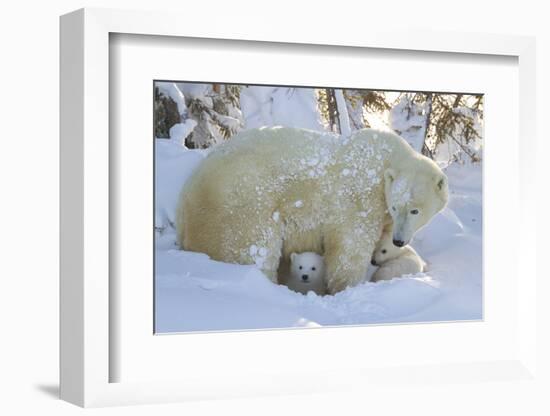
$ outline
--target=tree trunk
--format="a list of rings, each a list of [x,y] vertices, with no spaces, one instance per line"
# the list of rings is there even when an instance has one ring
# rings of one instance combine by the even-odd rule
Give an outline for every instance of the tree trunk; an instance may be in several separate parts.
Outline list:
[[[338,112],[335,95],[334,93],[334,89],[326,88],[327,104],[327,109],[329,118],[329,122],[331,131],[335,132],[339,132],[340,130]]]
[[[431,119],[432,114],[433,102],[433,97],[432,93],[428,93],[426,99],[426,115],[425,122],[424,139],[422,148],[421,153],[429,158],[433,159],[433,153],[427,145],[426,141],[428,137]]]
[[[340,129],[340,134],[345,137],[349,137],[351,134],[350,118],[347,110],[346,103],[342,89],[335,89],[334,92],[336,103],[336,107],[337,113]]]

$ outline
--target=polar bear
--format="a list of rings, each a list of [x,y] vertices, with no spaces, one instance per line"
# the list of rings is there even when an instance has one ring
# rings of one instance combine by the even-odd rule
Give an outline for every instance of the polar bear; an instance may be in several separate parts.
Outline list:
[[[328,291],[333,294],[362,281],[389,213],[394,224],[392,240],[396,246],[406,246],[416,231],[445,206],[448,196],[447,177],[434,162],[413,150],[402,138],[393,133],[367,129],[359,130],[345,138],[332,134],[294,128],[273,127],[245,130],[211,151],[182,188],[176,215],[177,238],[181,249],[205,253],[215,260],[243,264],[255,264],[274,282],[278,282],[278,268],[281,261],[288,264],[290,253],[313,252],[324,254]]]
[[[408,274],[416,274],[424,271],[426,264],[413,248],[409,244],[399,248],[393,244],[393,236],[392,227],[390,226],[385,228],[381,237],[376,246],[372,257],[371,264],[379,267],[373,275],[371,281],[375,282],[383,280],[388,280]]]
[[[325,271],[324,260],[322,256],[316,253],[310,252],[302,253],[291,253],[290,258],[290,271],[286,284],[290,289],[303,294],[307,294],[310,290],[319,295],[326,295]]]

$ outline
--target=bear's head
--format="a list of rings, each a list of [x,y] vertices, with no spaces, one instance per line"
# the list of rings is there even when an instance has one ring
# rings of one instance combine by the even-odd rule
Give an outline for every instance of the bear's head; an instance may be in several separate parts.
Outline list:
[[[325,266],[323,257],[316,253],[312,252],[304,252],[302,253],[291,253],[290,258],[290,277],[295,280],[304,284],[319,283],[324,277]]]
[[[402,247],[410,243],[411,239],[418,230],[430,221],[432,217],[444,208],[448,199],[448,181],[446,176],[434,162],[420,155],[413,164],[406,169],[400,170],[389,168],[384,172],[385,197],[388,211],[393,221],[392,241],[395,246]]]

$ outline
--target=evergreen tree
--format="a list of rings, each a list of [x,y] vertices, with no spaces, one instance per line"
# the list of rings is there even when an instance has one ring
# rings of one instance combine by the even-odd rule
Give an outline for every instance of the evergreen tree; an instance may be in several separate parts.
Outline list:
[[[325,88],[323,89],[319,89],[318,92],[319,110],[325,123],[325,127],[330,131],[336,133],[340,133],[340,120],[338,111],[338,107],[335,94],[334,89],[330,88]]]
[[[186,139],[186,146],[190,148],[206,148],[224,141],[243,128],[242,116],[239,106],[239,95],[240,87],[235,85],[215,84],[181,84],[184,95],[189,118],[195,120],[197,124],[190,135]]]
[[[477,162],[481,160],[482,140],[483,100],[481,95],[449,94],[433,94],[433,106],[429,132],[426,143],[436,159],[449,162],[459,161],[463,163],[467,161],[472,162]]]
[[[383,113],[391,109],[391,105],[387,102],[386,95],[385,91],[363,90],[359,90],[363,100],[363,107],[367,113]]]
[[[418,92],[390,93],[383,91],[356,89],[339,90],[330,88],[308,89],[271,86],[243,86],[227,84],[199,84],[162,82],[155,85],[154,102],[154,133],[157,138],[171,137],[186,144],[190,148],[205,148],[223,142],[242,129],[246,118],[247,128],[275,125],[281,125],[331,131],[346,136],[355,130],[370,127],[369,121],[388,120],[388,126],[410,143],[417,151],[442,163],[481,161],[482,150],[483,96],[479,95]],[[241,94],[245,116],[241,111]]]
[[[154,135],[158,138],[170,138],[169,131],[172,126],[180,122],[180,116],[176,102],[172,98],[161,93],[158,87],[155,87],[154,92]]]
[[[483,107],[481,95],[450,94],[438,93],[403,93],[398,100],[397,104],[391,108],[390,119],[392,129],[408,141],[413,148],[432,159],[447,163],[459,161],[477,162],[481,160]]]

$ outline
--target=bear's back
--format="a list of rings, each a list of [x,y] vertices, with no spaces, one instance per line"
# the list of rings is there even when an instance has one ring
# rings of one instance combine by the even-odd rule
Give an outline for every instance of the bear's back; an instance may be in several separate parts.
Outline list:
[[[236,135],[230,140],[219,146],[207,158],[221,158],[265,160],[290,163],[295,160],[322,154],[329,156],[338,144],[337,136],[329,133],[323,133],[310,130],[280,127],[272,127],[247,130]]]
[[[274,127],[248,130],[236,135],[229,141],[219,146],[212,151],[196,171],[196,176],[203,183],[210,183],[221,191],[226,190],[243,190],[259,186],[263,188],[268,192],[284,187],[290,180],[311,179],[323,176],[326,172],[333,160],[334,150],[337,146],[336,136],[307,130]]]

